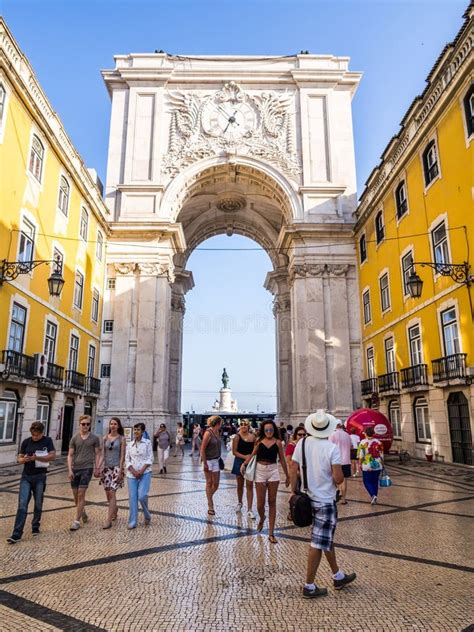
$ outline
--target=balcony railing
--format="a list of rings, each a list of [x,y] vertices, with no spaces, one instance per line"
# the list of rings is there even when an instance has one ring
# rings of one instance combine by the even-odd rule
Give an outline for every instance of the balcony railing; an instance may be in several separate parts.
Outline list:
[[[88,393],[100,395],[100,389],[101,383],[100,379],[95,378],[90,376],[88,376],[85,381],[86,391]]]
[[[85,382],[86,378],[85,375],[68,369],[65,373],[65,378],[64,387],[67,391],[67,389],[72,389],[84,391],[85,389]]]
[[[467,378],[466,365],[466,360],[467,354],[458,353],[432,360],[433,382],[438,382],[453,379]]]
[[[378,384],[379,392],[395,391],[399,391],[399,373],[396,371],[380,375],[378,378]]]
[[[33,356],[29,356],[15,351],[7,350],[2,350],[2,362],[5,366],[5,370],[10,376],[14,376],[20,378],[31,379],[35,378],[34,370],[35,366],[35,361]]]
[[[64,367],[48,362],[47,368],[47,372],[46,376],[45,381],[56,386],[62,386],[64,377]]]
[[[361,392],[363,396],[378,392],[378,389],[377,378],[368,378],[370,379],[362,380],[361,383]]]
[[[427,364],[418,364],[402,369],[401,370],[401,379],[403,388],[408,388],[416,386],[424,385],[428,385],[427,368]]]

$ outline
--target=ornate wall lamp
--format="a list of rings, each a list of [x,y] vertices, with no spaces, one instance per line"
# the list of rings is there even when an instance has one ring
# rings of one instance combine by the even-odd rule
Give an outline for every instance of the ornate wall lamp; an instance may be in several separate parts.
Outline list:
[[[460,264],[441,263],[431,262],[412,262],[411,271],[407,280],[407,284],[410,295],[414,298],[418,298],[421,296],[423,285],[423,281],[416,272],[415,268],[416,264],[423,267],[428,266],[435,270],[437,274],[444,276],[448,276],[457,283],[466,285],[468,288],[473,280],[473,277],[469,274],[470,266],[467,261]]]
[[[1,261],[0,274],[0,286],[6,281],[11,281],[15,279],[20,275],[25,274],[29,274],[33,269],[42,264],[53,264],[53,270],[48,280],[48,286],[50,295],[59,297],[63,288],[65,282],[62,275],[63,267],[62,259],[59,256],[52,260],[38,260],[10,262],[6,260]]]

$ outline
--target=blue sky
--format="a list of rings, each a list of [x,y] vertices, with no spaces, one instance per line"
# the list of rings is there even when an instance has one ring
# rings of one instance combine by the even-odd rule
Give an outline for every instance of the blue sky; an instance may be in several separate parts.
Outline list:
[[[351,56],[351,69],[365,73],[353,102],[353,111],[359,195],[365,182],[414,97],[424,89],[426,77],[446,42],[451,41],[461,26],[468,0],[239,0],[148,0],[0,0],[0,11],[34,69],[45,92],[87,165],[95,168],[105,182],[110,103],[100,74],[101,68],[113,68],[113,54],[162,50],[176,54],[248,54],[285,55],[303,51]],[[264,252],[220,252],[195,251],[187,265],[195,275],[196,287],[187,297],[183,385],[183,411],[193,404],[197,411],[213,402],[212,392],[218,388],[223,364],[227,367],[241,407],[270,410],[276,399],[265,394],[275,392],[274,333],[269,294],[261,286],[271,263]],[[248,247],[248,240],[237,237],[216,237],[202,246],[231,248]],[[220,318],[204,333],[199,333],[199,319],[212,313]],[[222,333],[222,322],[228,328],[229,315],[236,319],[230,333]],[[256,315],[269,315],[269,326],[263,324]]]

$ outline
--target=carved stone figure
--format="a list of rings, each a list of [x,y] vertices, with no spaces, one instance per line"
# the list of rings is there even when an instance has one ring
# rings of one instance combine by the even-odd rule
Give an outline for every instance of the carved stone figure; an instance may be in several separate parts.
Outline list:
[[[229,377],[226,371],[226,367],[225,369],[224,367],[222,375],[222,380],[223,388],[228,388]]]

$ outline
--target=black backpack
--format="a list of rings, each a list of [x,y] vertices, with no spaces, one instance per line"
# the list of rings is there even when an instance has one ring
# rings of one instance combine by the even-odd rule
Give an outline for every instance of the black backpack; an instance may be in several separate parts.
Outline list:
[[[303,485],[303,490],[295,493],[290,500],[290,512],[293,523],[299,527],[306,527],[312,524],[312,509],[311,500],[307,493],[308,486],[307,479],[307,470],[305,452],[305,446],[306,436],[303,440],[302,449],[302,463]]]

